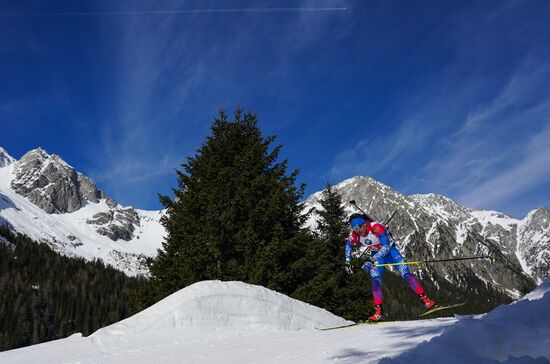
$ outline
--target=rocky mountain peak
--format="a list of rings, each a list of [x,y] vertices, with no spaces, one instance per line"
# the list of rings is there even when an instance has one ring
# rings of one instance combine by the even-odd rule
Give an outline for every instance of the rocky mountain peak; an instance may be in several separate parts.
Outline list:
[[[404,204],[408,205],[415,204],[412,200],[390,187],[367,176],[357,176],[346,180],[334,186],[337,192],[346,197],[342,200],[346,203],[350,199],[355,199],[358,205],[373,215],[373,217],[381,219],[387,211],[394,209],[396,205]],[[317,198],[321,196],[318,194]]]
[[[544,225],[548,228],[550,224],[550,211],[544,207],[542,206],[541,206],[529,212],[524,220],[531,222],[534,222],[540,225]]]
[[[455,201],[445,196],[437,194],[431,193],[427,194],[417,194],[409,196],[415,200],[420,201],[422,201],[427,204],[437,205],[444,206],[458,205]]]
[[[73,212],[79,209],[89,202],[96,202],[105,197],[92,180],[80,173],[56,155],[49,155],[43,148],[37,148],[27,153],[15,164],[14,177],[11,183],[11,188],[17,193],[28,199],[47,213],[62,213]]]
[[[529,212],[525,218],[520,222],[518,232],[517,251],[521,256],[524,269],[537,278],[537,282],[541,282],[543,278],[550,276],[550,211],[542,206]]]
[[[429,194],[417,194],[408,196],[414,201],[425,209],[433,214],[434,212],[439,218],[446,219],[456,219],[465,220],[469,218],[473,210],[473,209],[459,204],[453,200],[445,196],[431,193]]]
[[[0,168],[10,165],[14,163],[15,163],[15,159],[9,155],[5,149],[1,147],[0,148]]]
[[[479,284],[486,282],[494,282],[494,288],[505,295],[515,296],[528,290],[534,283],[533,279],[549,275],[543,262],[550,260],[539,257],[528,262],[523,259],[528,250],[517,251],[518,220],[494,211],[484,211],[463,206],[444,196],[434,194],[406,196],[390,187],[367,177],[354,177],[334,186],[335,191],[340,194],[349,212],[354,211],[348,201],[355,200],[360,207],[379,221],[385,222],[393,212],[397,211],[389,226],[398,246],[405,257],[417,259],[460,257],[496,253],[501,257],[498,264],[489,264],[483,261],[473,261],[468,264],[449,262],[426,267],[418,267],[426,274],[442,277],[448,277],[447,281],[456,284],[474,277],[479,277]],[[306,210],[311,206],[318,208],[321,194],[317,193],[305,201]],[[311,214],[307,226],[316,227],[315,214]],[[534,237],[528,237],[528,241],[541,241]],[[525,276],[522,271],[532,273],[532,277]],[[542,252],[540,247],[528,251]]]

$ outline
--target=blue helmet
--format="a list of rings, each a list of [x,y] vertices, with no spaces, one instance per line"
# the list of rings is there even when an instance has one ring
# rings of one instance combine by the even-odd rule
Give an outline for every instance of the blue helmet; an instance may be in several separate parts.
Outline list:
[[[367,216],[369,215],[361,214],[353,214],[349,217],[348,222],[353,230],[365,224],[368,221],[373,221]]]

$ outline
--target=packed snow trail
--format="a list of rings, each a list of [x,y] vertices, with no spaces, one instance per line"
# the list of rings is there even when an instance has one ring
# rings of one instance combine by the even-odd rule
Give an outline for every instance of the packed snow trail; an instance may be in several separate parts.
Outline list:
[[[273,331],[222,329],[209,331],[187,330],[176,333],[169,330],[134,337],[121,335],[114,340],[101,335],[84,338],[75,336],[65,339],[0,354],[0,363],[19,364],[54,363],[59,364],[92,364],[105,363],[122,364],[217,363],[231,364],[254,363],[279,364],[378,362],[382,358],[396,356],[441,333],[445,327],[454,323],[454,318],[399,323],[353,328],[346,330],[320,331],[313,329],[306,329],[294,331]]]
[[[550,281],[547,280],[542,286],[516,303],[500,307],[486,315],[399,322],[389,322],[383,325],[358,326],[340,330],[320,331],[312,327],[329,327],[348,322],[323,310],[261,287],[238,282],[205,281],[186,287],[146,310],[125,320],[97,331],[89,337],[74,335],[68,338],[16,350],[0,353],[0,362],[10,364],[29,364],[38,362],[63,364],[74,363],[86,364],[107,363],[125,364],[176,363],[399,363],[405,364],[433,362],[458,363],[550,363]]]

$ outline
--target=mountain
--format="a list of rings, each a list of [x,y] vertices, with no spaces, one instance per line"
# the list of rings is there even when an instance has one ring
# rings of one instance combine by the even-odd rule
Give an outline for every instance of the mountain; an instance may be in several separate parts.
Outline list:
[[[493,288],[511,298],[517,298],[550,274],[550,212],[543,207],[532,210],[522,221],[498,212],[473,209],[459,205],[445,197],[432,194],[406,196],[369,177],[353,177],[334,186],[345,202],[354,198],[361,207],[380,220],[385,220],[396,207],[400,208],[391,223],[391,229],[399,247],[408,259],[440,258],[484,254],[495,251],[498,255],[498,262],[474,261],[423,266],[419,273],[430,275],[437,284],[463,285],[471,276],[480,286]],[[99,259],[130,275],[147,274],[146,260],[155,256],[162,243],[165,231],[159,220],[164,211],[149,211],[122,206],[99,189],[91,179],[76,170],[58,156],[49,154],[41,148],[29,151],[18,161],[0,147],[0,221],[65,255],[83,257],[88,260]],[[317,207],[321,192],[316,192],[305,201],[305,211]],[[312,214],[306,224],[315,229],[317,215]],[[352,207],[348,206],[348,213],[353,212]]]
[[[518,223],[517,230],[517,252],[523,267],[526,272],[534,277],[540,282],[540,279],[548,276],[550,271],[550,212],[543,206],[531,211],[523,220]]]
[[[25,154],[15,165],[13,172],[14,177],[11,182],[11,189],[48,213],[70,213],[78,210],[90,202],[97,203],[106,197],[102,192],[98,190],[94,182],[64,162],[59,156],[47,154],[43,149],[39,148]]]
[[[145,310],[125,320],[99,330],[87,337],[77,334],[64,339],[0,353],[1,363],[26,364],[41,362],[62,364],[75,363],[89,364],[96,363],[138,364],[145,363],[324,363],[346,362],[407,364],[433,362],[454,363],[548,363],[550,358],[550,317],[547,313],[550,308],[550,281],[546,280],[542,285],[526,296],[510,305],[502,305],[485,315],[465,316],[366,325],[337,330],[321,331],[314,328],[341,325],[344,320],[316,307],[306,304],[265,288],[238,282],[203,281],[184,288]]]
[[[129,275],[148,274],[146,261],[156,255],[157,250],[161,245],[164,229],[160,223],[161,211],[148,211],[122,206],[97,188],[91,179],[76,170],[56,155],[51,155],[41,148],[30,151],[18,160],[10,156],[4,149],[0,147],[0,223],[6,223],[14,230],[27,235],[37,241],[48,244],[56,251],[69,256],[83,257],[88,260],[99,259]]]
[[[9,155],[5,149],[1,147],[0,148],[0,168],[10,165],[14,163],[15,163],[15,159]]]
[[[379,221],[385,221],[398,206],[398,211],[390,223],[390,229],[400,250],[408,260],[440,259],[444,258],[496,254],[496,260],[490,263],[487,259],[439,263],[420,266],[417,271],[421,277],[430,279],[437,286],[445,285],[450,289],[462,289],[463,293],[490,294],[499,293],[512,299],[532,290],[535,285],[550,275],[550,236],[549,232],[550,212],[542,207],[532,211],[521,221],[498,212],[473,209],[458,204],[446,197],[432,194],[406,196],[383,184],[369,177],[353,177],[334,186],[344,201],[356,200],[357,204]],[[309,197],[305,202],[305,211],[318,209],[321,191]],[[310,227],[315,228],[318,216],[312,212],[307,223]],[[357,212],[348,204],[347,212]]]

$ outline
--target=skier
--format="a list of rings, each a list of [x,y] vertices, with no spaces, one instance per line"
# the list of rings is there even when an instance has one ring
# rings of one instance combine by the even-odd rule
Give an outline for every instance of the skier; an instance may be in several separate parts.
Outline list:
[[[353,273],[350,261],[353,248],[359,244],[365,245],[369,248],[371,253],[368,257],[368,261],[361,268],[370,273],[371,277],[374,306],[374,314],[367,319],[370,321],[380,321],[382,317],[382,278],[385,266],[373,266],[377,264],[397,263],[404,262],[404,259],[390,237],[386,228],[383,224],[376,222],[366,214],[352,214],[348,220],[351,228],[351,232],[345,247],[345,269],[348,274]],[[436,307],[436,302],[430,299],[417,279],[410,271],[407,265],[398,265],[399,272],[408,283],[410,287],[420,298],[426,308],[429,309]]]

